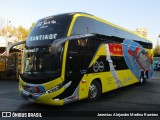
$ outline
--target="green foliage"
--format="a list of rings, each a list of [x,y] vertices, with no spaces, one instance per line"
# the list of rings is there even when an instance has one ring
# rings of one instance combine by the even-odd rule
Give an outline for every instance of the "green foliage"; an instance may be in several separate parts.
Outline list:
[[[160,47],[159,42],[160,34],[157,39],[156,47],[154,49],[154,56],[160,56]]]
[[[154,49],[154,56],[160,56],[160,45],[157,45]]]
[[[37,22],[33,22],[31,26],[31,27],[35,27],[34,26],[36,23]]]

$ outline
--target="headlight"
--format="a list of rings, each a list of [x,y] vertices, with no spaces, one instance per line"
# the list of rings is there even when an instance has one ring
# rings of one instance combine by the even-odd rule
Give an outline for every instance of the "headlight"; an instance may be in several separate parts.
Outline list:
[[[46,91],[46,93],[51,93],[56,91],[62,88],[62,84],[60,84]]]

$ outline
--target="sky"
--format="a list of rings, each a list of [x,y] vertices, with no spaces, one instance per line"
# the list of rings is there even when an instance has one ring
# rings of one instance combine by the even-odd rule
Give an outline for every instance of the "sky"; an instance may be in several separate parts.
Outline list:
[[[106,20],[125,28],[130,30],[134,30],[138,28],[147,28],[148,30],[148,34],[149,38],[153,41],[155,47],[157,39],[160,33],[160,0],[65,0],[12,0],[0,0],[0,17],[9,20],[11,25],[13,26],[17,26],[21,25],[27,28],[29,28],[33,22],[35,22],[39,19],[52,15],[57,14],[71,12],[85,12]]]

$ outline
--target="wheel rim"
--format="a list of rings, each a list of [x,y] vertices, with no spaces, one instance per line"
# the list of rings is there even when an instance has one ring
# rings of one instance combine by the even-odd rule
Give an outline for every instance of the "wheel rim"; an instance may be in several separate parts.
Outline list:
[[[97,87],[93,84],[91,84],[90,87],[90,98],[95,98],[97,96],[98,92]]]

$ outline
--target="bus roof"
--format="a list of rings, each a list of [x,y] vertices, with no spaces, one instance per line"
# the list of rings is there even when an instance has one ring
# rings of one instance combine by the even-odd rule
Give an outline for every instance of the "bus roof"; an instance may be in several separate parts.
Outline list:
[[[109,25],[116,28],[124,31],[132,34],[137,36],[138,37],[145,39],[148,41],[152,41],[148,38],[144,37],[141,35],[137,34],[132,31],[117,25],[112,23],[108,21],[97,17],[91,14],[86,13],[82,12],[72,12],[68,13],[58,14],[51,16],[45,18],[47,18],[55,16],[62,16],[60,15],[64,16],[67,15],[65,16],[70,15],[76,17],[74,18],[82,16],[85,17],[91,18],[101,22]]]
[[[82,12],[71,12],[69,13],[58,14],[50,16],[43,18],[44,19],[48,19],[52,17],[61,16],[73,16],[73,18],[74,20],[79,17],[83,17],[90,18],[103,23],[115,28],[131,34],[132,35],[136,36],[137,37],[141,38],[142,39],[137,41],[147,42],[151,42],[151,40],[149,40],[149,39],[135,33],[129,30],[119,26],[108,21],[102,19],[90,14]]]
[[[81,12],[73,12],[73,13],[69,13],[67,14],[72,14],[73,15],[74,14],[74,17],[82,16],[91,18],[101,22],[107,24],[111,26],[119,29],[132,34],[144,39],[147,39],[145,40],[152,41],[148,38],[144,37],[141,35],[137,34],[132,31],[117,25],[110,22],[106,20],[102,19],[90,14]]]
[[[56,16],[65,16],[66,14],[66,16],[70,15],[76,17],[82,16],[85,17],[91,18],[101,22],[107,24],[111,26],[119,29],[132,34],[144,39],[149,40],[147,41],[152,41],[148,38],[144,37],[141,35],[135,33],[130,30],[127,29],[112,23],[108,21],[97,17],[91,14],[83,12],[69,12],[71,13],[66,13],[58,14],[50,16],[43,18],[44,19],[45,19]]]

